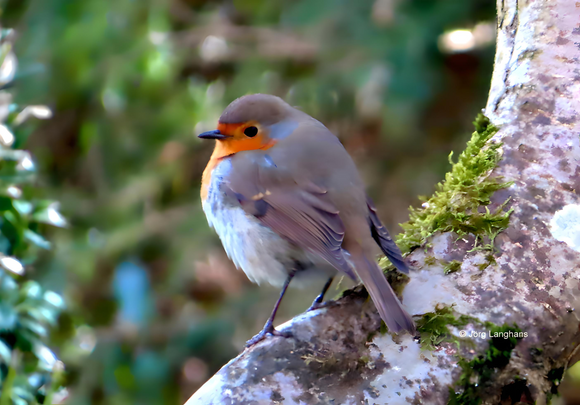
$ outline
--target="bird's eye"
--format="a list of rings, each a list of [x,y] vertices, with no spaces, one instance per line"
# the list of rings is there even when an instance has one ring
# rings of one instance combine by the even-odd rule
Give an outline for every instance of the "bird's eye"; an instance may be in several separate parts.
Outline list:
[[[251,127],[247,127],[244,131],[244,134],[249,137],[253,137],[258,134],[258,129],[254,126],[249,126]]]

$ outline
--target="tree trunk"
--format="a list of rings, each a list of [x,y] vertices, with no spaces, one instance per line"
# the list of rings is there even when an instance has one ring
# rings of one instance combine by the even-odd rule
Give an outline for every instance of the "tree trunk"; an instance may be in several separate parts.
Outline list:
[[[501,141],[501,160],[485,177],[512,182],[510,186],[493,193],[490,206],[500,207],[510,197],[507,208],[513,208],[507,228],[494,239],[492,251],[473,248],[475,237],[465,234],[460,240],[454,232],[438,232],[407,258],[414,268],[402,294],[404,305],[417,318],[422,338],[380,332],[380,317],[360,287],[328,307],[300,315],[280,328],[292,331],[294,338],[271,337],[231,361],[190,398],[187,404],[382,404],[416,403],[445,404],[452,398],[458,403],[488,403],[545,402],[555,392],[565,370],[575,359],[580,338],[578,313],[580,293],[580,3],[572,0],[525,1],[521,0],[498,0],[498,32],[495,68],[485,113],[499,130],[487,143],[487,147]],[[500,332],[511,333],[511,339],[492,335]]]

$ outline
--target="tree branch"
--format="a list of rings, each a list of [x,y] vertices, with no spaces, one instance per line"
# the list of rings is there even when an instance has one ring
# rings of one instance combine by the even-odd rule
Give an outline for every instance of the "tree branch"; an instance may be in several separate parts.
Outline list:
[[[501,142],[502,161],[485,177],[514,182],[510,187],[495,192],[491,199],[491,207],[499,207],[509,198],[508,208],[513,209],[507,229],[495,237],[493,253],[484,249],[472,249],[476,238],[468,234],[459,239],[454,232],[435,233],[423,248],[416,250],[408,257],[414,268],[402,294],[406,308],[417,317],[422,337],[381,333],[379,316],[361,287],[326,308],[301,315],[281,327],[295,334],[293,339],[273,337],[246,351],[226,365],[196,393],[186,404],[304,404],[417,403],[446,404],[452,394],[458,403],[479,397],[486,403],[529,401],[543,403],[556,388],[565,368],[578,357],[579,320],[575,310],[579,305],[580,267],[580,124],[580,30],[579,7],[572,1],[531,2],[514,0],[498,0],[499,31],[495,67],[486,112],[492,123],[500,128],[487,145]],[[516,334],[518,338],[489,337],[500,332]],[[451,274],[448,263],[458,263]],[[463,337],[460,328],[469,336]]]

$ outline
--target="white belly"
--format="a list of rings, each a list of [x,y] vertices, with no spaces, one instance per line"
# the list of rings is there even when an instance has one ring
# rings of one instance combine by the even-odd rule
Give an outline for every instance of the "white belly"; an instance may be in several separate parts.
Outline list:
[[[295,260],[307,265],[307,269],[297,273],[291,285],[298,286],[303,286],[317,279],[323,280],[333,275],[337,271],[326,263],[314,256],[297,248],[281,237],[269,228],[261,224],[259,220],[242,209],[237,200],[233,200],[220,190],[220,185],[231,167],[229,159],[224,159],[212,172],[207,198],[203,203],[203,209],[206,215],[209,225],[215,229],[228,256],[238,268],[242,269],[251,281],[259,284],[265,281],[275,286],[282,286],[290,271],[294,270]]]

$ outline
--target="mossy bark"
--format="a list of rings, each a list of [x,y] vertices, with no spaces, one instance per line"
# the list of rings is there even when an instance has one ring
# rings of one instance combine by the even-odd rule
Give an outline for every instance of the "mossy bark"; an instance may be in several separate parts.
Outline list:
[[[459,159],[448,183],[441,185],[434,201],[438,210],[413,212],[407,232],[400,240],[411,252],[408,259],[414,268],[408,280],[398,280],[406,308],[417,317],[420,336],[384,334],[374,306],[360,287],[328,307],[304,314],[281,327],[294,333],[294,338],[272,337],[245,352],[225,366],[189,400],[187,404],[320,404],[485,403],[546,402],[557,388],[555,381],[561,379],[564,371],[574,360],[580,338],[579,319],[574,309],[579,307],[580,249],[573,238],[556,232],[557,220],[580,208],[580,48],[579,9],[574,1],[527,2],[516,0],[498,0],[498,42],[494,74],[485,114],[497,131],[486,132],[490,127],[479,120],[472,149]],[[499,338],[495,333],[510,332],[523,334]]]

